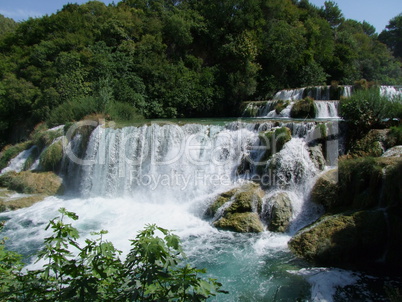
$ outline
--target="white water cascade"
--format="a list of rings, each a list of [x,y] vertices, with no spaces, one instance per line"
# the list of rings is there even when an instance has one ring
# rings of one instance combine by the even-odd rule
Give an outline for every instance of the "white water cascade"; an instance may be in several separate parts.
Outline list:
[[[311,288],[315,286],[315,281],[301,277],[304,266],[294,260],[287,247],[287,242],[295,231],[315,220],[320,214],[320,208],[309,202],[309,194],[316,177],[322,172],[312,157],[309,147],[319,138],[321,132],[315,122],[303,123],[288,122],[246,123],[240,121],[222,125],[186,124],[182,126],[174,124],[155,124],[119,129],[113,129],[100,126],[93,131],[84,156],[75,160],[74,164],[66,157],[64,164],[64,176],[69,186],[69,195],[48,198],[28,208],[0,214],[0,220],[7,220],[5,235],[10,238],[9,247],[29,257],[40,247],[47,233],[44,228],[48,221],[57,216],[57,211],[61,206],[78,214],[80,218],[75,225],[82,233],[82,242],[91,232],[103,229],[110,231],[104,238],[111,241],[125,255],[130,249],[130,239],[147,224],[153,223],[172,230],[181,237],[185,251],[193,265],[207,268],[210,277],[217,278],[231,294],[218,296],[212,301],[294,301],[301,298],[307,301],[311,296]],[[280,127],[289,127],[293,138],[266,163],[265,173],[273,171],[277,181],[266,187],[264,200],[276,192],[286,192],[290,197],[294,211],[291,226],[287,233],[273,233],[268,231],[258,234],[242,234],[218,230],[203,215],[205,210],[218,194],[239,186],[252,178],[254,169],[251,164],[251,175],[239,173],[238,168],[243,158],[248,157],[255,160],[261,157],[259,133]],[[339,282],[333,278],[329,268],[326,283],[336,293]],[[70,141],[72,153],[76,151],[83,138],[79,134]],[[337,157],[339,147],[332,141],[327,147],[327,154],[335,152]],[[336,126],[326,125],[328,133],[336,136]],[[42,263],[28,265],[32,269]],[[314,295],[319,295],[315,287]],[[327,155],[328,162],[332,163]]]

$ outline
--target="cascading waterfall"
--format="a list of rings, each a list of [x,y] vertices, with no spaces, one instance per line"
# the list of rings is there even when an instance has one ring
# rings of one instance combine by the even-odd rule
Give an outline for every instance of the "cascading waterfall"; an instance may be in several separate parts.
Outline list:
[[[117,129],[98,126],[92,133],[84,155],[80,156],[79,148],[84,137],[78,133],[70,142],[64,164],[63,172],[70,195],[49,198],[28,208],[0,214],[0,220],[8,220],[4,234],[10,238],[9,247],[27,256],[40,247],[46,234],[44,227],[48,221],[57,215],[57,208],[65,207],[81,216],[77,226],[83,234],[82,240],[92,232],[104,229],[110,231],[104,238],[111,241],[126,254],[130,247],[129,238],[133,238],[145,224],[154,223],[172,230],[181,237],[187,255],[194,265],[207,268],[210,276],[218,279],[231,294],[217,297],[216,301],[261,301],[309,299],[311,287],[321,282],[326,284],[326,288],[337,285],[330,270],[321,273],[322,278],[313,282],[309,279],[301,278],[303,266],[294,261],[287,248],[287,242],[292,234],[318,217],[321,209],[309,202],[309,193],[316,177],[322,172],[312,155],[311,150],[323,136],[323,124],[327,135],[336,138],[326,144],[327,165],[333,165],[338,152],[336,123],[328,124],[285,122],[246,123],[239,121],[221,126],[215,125],[187,124],[180,126],[173,124],[155,124]],[[250,175],[239,173],[238,168],[244,156],[256,159],[261,157],[259,132],[272,130],[285,126],[291,130],[292,138],[266,163],[265,172],[273,171],[278,181],[265,188],[265,200],[277,192],[286,192],[291,199],[293,210],[292,222],[289,231],[283,234],[266,231],[260,234],[239,234],[215,229],[203,216],[204,211],[217,195],[250,181],[255,171],[252,164]],[[318,294],[330,301],[332,296],[318,290]],[[29,265],[32,269],[43,263]]]
[[[338,111],[339,101],[316,101],[315,103],[317,110],[317,118],[339,118],[338,114],[339,110]]]

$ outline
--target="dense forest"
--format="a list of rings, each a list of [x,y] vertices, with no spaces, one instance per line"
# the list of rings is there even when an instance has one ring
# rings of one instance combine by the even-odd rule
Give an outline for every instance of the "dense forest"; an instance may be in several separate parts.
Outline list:
[[[402,15],[396,16],[379,36],[375,28],[366,22],[345,19],[335,2],[327,1],[321,9],[304,0],[199,0],[125,0],[108,6],[101,2],[92,1],[82,5],[68,4],[55,14],[18,23],[0,15],[0,130],[1,144],[21,140],[27,135],[24,131],[43,121],[52,126],[79,119],[91,113],[102,113],[113,119],[158,118],[224,116],[235,116],[242,101],[267,99],[279,89],[332,83],[349,84],[361,78],[383,84],[397,84],[402,82],[401,60],[401,41]]]

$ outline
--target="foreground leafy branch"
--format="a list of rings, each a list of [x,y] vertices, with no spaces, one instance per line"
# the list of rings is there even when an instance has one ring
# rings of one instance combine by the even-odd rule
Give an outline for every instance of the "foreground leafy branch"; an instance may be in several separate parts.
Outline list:
[[[103,240],[104,231],[92,234],[98,237],[94,239],[86,239],[84,248],[78,243],[79,233],[72,225],[64,222],[66,216],[74,221],[78,219],[77,215],[63,208],[59,210],[62,215],[51,220],[45,229],[52,229],[52,235],[45,239],[44,246],[38,255],[38,261],[46,261],[42,269],[31,271],[23,271],[23,264],[20,255],[6,250],[4,246],[5,240],[0,241],[0,301],[154,301],[204,301],[208,298],[219,293],[226,293],[220,289],[222,285],[214,279],[199,277],[206,273],[205,269],[198,269],[183,263],[185,256],[181,247],[179,237],[167,230],[153,225],[148,225],[131,242],[131,249],[125,261],[120,260],[121,251],[117,250],[111,242]],[[156,235],[161,233],[162,237]]]

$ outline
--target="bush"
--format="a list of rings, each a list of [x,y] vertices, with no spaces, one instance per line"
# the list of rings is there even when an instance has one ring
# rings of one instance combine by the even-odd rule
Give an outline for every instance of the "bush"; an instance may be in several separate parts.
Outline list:
[[[350,98],[342,99],[340,104],[341,110],[340,114],[342,118],[346,120],[350,127],[351,135],[352,138],[360,138],[371,129],[382,127],[382,120],[393,117],[401,111],[402,103],[388,100],[386,96],[381,96],[379,90],[375,88],[365,90],[357,90]]]
[[[317,110],[315,106],[313,98],[307,97],[302,100],[296,102],[293,106],[291,110],[290,115],[292,118],[315,118],[317,114]]]
[[[386,141],[387,147],[390,147],[398,145],[402,145],[402,125],[401,125],[397,127],[391,127],[389,132],[387,136],[387,140]]]
[[[39,260],[45,260],[44,268],[34,271],[23,271],[19,256],[12,252],[4,251],[4,242],[0,242],[0,272],[2,276],[0,280],[0,301],[161,301],[204,301],[208,298],[224,291],[220,290],[221,284],[212,278],[205,279],[199,276],[207,271],[194,268],[189,265],[182,265],[184,255],[178,237],[167,230],[150,224],[131,241],[131,250],[125,262],[121,261],[119,257],[121,251],[117,250],[111,242],[104,241],[102,236],[108,232],[104,231],[97,233],[98,239],[86,239],[86,245],[82,247],[78,244],[79,232],[70,224],[64,223],[64,217],[75,220],[79,219],[77,215],[64,209],[59,209],[62,216],[52,219],[46,228],[54,231],[50,237],[45,238],[44,247],[39,253]],[[160,233],[163,237],[158,237],[155,233]]]

